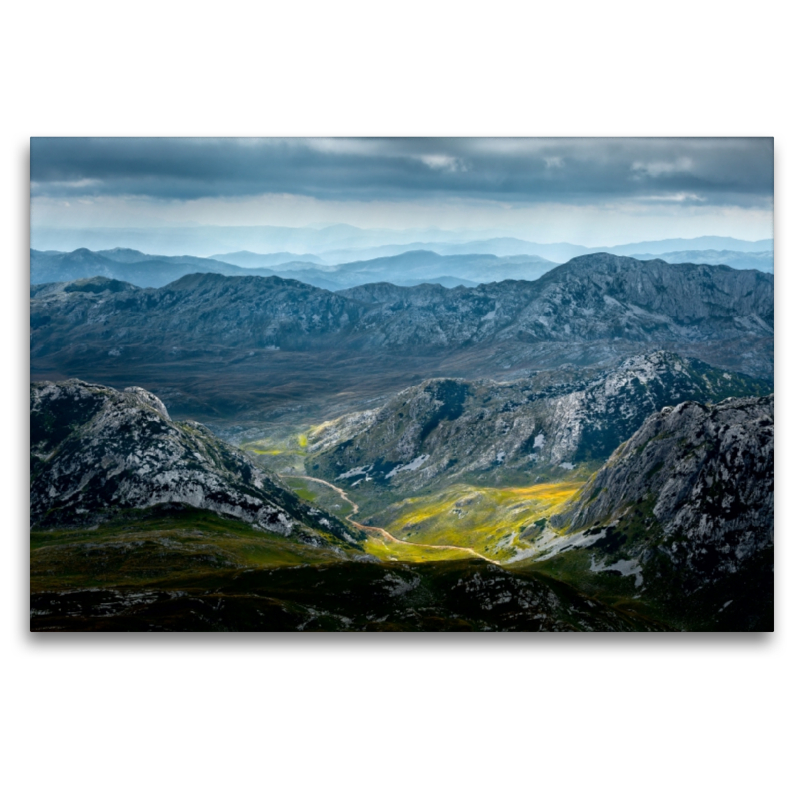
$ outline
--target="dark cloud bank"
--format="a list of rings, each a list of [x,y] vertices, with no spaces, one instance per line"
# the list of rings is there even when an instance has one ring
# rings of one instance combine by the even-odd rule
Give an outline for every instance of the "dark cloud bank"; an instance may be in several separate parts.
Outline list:
[[[773,142],[772,138],[666,139],[273,139],[35,138],[31,140],[32,197],[123,196],[134,195],[163,200],[244,197],[270,193],[287,193],[329,200],[413,200],[434,197],[530,203],[543,202],[590,204],[630,199],[642,203],[670,201],[678,203],[770,207],[773,194]]]

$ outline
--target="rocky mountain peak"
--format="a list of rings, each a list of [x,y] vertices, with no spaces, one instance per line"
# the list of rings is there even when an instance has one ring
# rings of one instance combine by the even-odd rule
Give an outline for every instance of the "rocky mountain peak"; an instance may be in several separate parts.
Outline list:
[[[188,506],[239,519],[253,526],[312,544],[324,545],[333,542],[353,547],[364,534],[299,499],[273,474],[256,466],[245,454],[216,438],[208,429],[198,423],[172,421],[163,403],[153,394],[137,386],[121,391],[77,380],[31,384],[31,524],[38,527],[85,524],[110,518],[120,511],[167,506]]]
[[[631,438],[621,445],[566,509],[550,518],[549,525],[562,533],[561,539],[551,539],[547,545],[561,551],[566,541],[571,549],[590,548],[596,571],[622,564],[641,575],[638,582],[651,583],[668,580],[691,592],[741,571],[759,554],[772,546],[774,533],[774,395],[762,397],[732,398],[710,405],[689,401],[666,407],[649,417]]]

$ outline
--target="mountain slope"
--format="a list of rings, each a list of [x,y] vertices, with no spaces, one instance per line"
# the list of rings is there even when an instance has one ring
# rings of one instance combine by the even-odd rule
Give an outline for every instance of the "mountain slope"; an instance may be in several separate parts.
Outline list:
[[[421,564],[385,564],[342,562],[319,565],[300,565],[285,569],[224,571],[134,586],[77,587],[65,592],[41,590],[31,596],[31,630],[338,631],[620,631],[665,630],[665,625],[604,605],[581,595],[563,583],[528,574],[511,573],[486,562],[468,561]]]
[[[214,274],[190,274],[161,289],[146,290],[122,284],[90,280],[36,290],[32,306],[32,324],[37,330],[41,313],[46,317],[45,325],[63,325],[62,333],[74,341],[100,339],[107,344],[156,345],[162,347],[207,347],[211,349],[226,345],[259,347],[294,346],[300,349],[307,346],[325,346],[328,334],[347,336],[366,310],[363,305],[322,289],[285,279],[252,277],[232,278]]]
[[[748,627],[771,624],[772,552],[774,533],[774,398],[770,397],[729,399],[711,406],[688,401],[653,414],[631,438],[620,447],[563,511],[552,516],[544,527],[533,527],[523,535],[532,541],[539,557],[574,564],[582,558],[590,573],[632,577],[642,596],[664,602],[691,615],[720,614],[733,604]]]
[[[240,520],[247,524],[309,544],[353,546],[364,535],[298,498],[274,476],[255,466],[242,452],[225,444],[196,422],[173,422],[160,399],[137,387],[122,392],[72,379],[62,383],[31,384],[31,524],[37,528],[76,524],[82,527],[113,518],[119,511],[181,505]]]
[[[597,465],[608,457],[619,444],[634,434],[648,416],[666,405],[689,400],[716,401],[728,397],[770,392],[769,383],[717,370],[704,363],[659,351],[630,359],[592,379],[557,385],[542,385],[536,377],[506,383],[434,379],[406,389],[381,408],[344,417],[316,428],[308,437],[311,460],[317,475],[351,486],[367,481],[407,494],[446,481],[464,480],[501,481],[565,476],[582,463]]]
[[[604,332],[646,339],[669,332],[689,338],[718,337],[740,331],[771,331],[774,309],[772,276],[752,271],[737,271],[721,266],[686,264],[668,264],[660,259],[644,262],[625,257],[606,254],[595,254],[577,258],[551,271],[538,282],[539,292],[535,305],[526,310],[525,320],[533,333],[538,322],[549,334],[563,326],[565,335],[597,336]],[[611,307],[601,322],[595,318],[604,305]],[[540,321],[534,317],[537,313],[544,315]]]

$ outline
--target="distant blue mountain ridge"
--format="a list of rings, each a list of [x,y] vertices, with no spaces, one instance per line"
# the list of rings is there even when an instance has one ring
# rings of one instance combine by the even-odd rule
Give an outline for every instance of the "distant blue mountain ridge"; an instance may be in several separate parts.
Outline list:
[[[774,249],[772,239],[755,241],[719,236],[703,236],[692,239],[676,238],[625,243],[604,242],[587,246],[566,242],[538,243],[516,233],[491,230],[452,231],[433,228],[401,229],[360,228],[350,225],[338,224],[320,227],[234,226],[199,225],[178,227],[138,228],[56,228],[36,225],[31,232],[31,247],[40,251],[73,251],[81,247],[100,253],[120,246],[147,253],[207,256],[242,267],[273,267],[283,263],[298,261],[333,265],[394,255],[413,250],[428,250],[443,255],[487,254],[500,256],[535,255],[556,263],[563,263],[574,257],[594,252],[607,252],[620,255],[639,253],[661,254],[670,252],[704,250],[743,252],[761,252]],[[244,260],[250,258],[253,253],[260,261]],[[279,260],[265,260],[276,256]]]
[[[299,261],[280,264],[277,270],[264,267],[245,268],[218,260],[189,256],[168,256],[150,255],[129,249],[119,248],[96,252],[82,248],[69,253],[30,251],[30,284],[67,282],[97,276],[123,281],[142,287],[158,288],[192,273],[213,273],[231,276],[242,275],[275,276],[297,280],[317,287],[334,291],[368,283],[385,282],[406,286],[436,282],[445,287],[468,286],[508,279],[536,280],[557,264],[535,256],[516,256],[500,257],[488,254],[476,254],[445,256],[429,251],[411,251],[394,256],[329,266]]]
[[[287,251],[262,254],[246,251],[239,251],[208,258],[190,255],[170,256],[149,254],[130,248],[119,247],[96,251],[80,248],[70,252],[30,250],[31,284],[63,282],[98,276],[124,281],[142,287],[161,287],[190,273],[273,276],[288,278],[333,291],[376,282],[385,282],[403,286],[431,283],[449,287],[460,285],[469,286],[506,280],[535,280],[562,262],[521,250],[538,248],[550,251],[580,248],[574,245],[538,245],[510,238],[456,245],[432,243],[418,249],[408,249],[414,245],[393,245],[369,249],[362,254],[368,257],[337,263],[325,263],[332,255],[297,254]],[[722,264],[738,269],[755,269],[770,273],[774,271],[772,239],[754,243],[722,237],[703,237],[695,240],[667,240],[626,245],[608,250],[636,250],[631,255],[640,260],[662,259],[668,263]],[[711,242],[731,244],[740,247],[757,245],[763,249],[688,249],[658,252],[663,245],[680,243],[707,244]],[[472,249],[476,252],[439,252]]]

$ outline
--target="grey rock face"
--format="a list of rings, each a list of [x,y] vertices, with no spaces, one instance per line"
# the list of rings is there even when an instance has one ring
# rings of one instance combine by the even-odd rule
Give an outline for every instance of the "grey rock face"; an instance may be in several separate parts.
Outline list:
[[[634,564],[646,581],[671,572],[688,591],[738,572],[752,558],[773,545],[774,526],[774,397],[770,397],[730,399],[711,406],[688,401],[653,414],[628,442],[624,443],[564,512],[551,518],[550,525],[568,534],[583,534],[582,546],[591,546],[602,563]]]
[[[633,434],[649,415],[666,405],[692,399],[707,401],[770,391],[770,384],[712,368],[701,362],[659,351],[629,359],[589,381],[541,387],[534,378],[505,383],[486,381],[429,380],[400,393],[381,409],[346,416],[315,431],[309,440],[309,449],[323,476],[352,485],[362,481],[377,481],[405,491],[419,490],[433,481],[509,469],[530,475],[549,474],[565,478],[579,463],[598,463],[606,459],[618,445]]]
[[[30,392],[31,446],[31,524],[37,526],[88,524],[111,516],[120,509],[141,509],[166,504],[182,504],[238,519],[259,528],[311,543],[322,543],[333,538],[352,545],[363,536],[319,509],[304,503],[275,477],[254,465],[242,452],[225,444],[196,422],[172,422],[161,400],[142,388],[130,388],[122,392],[72,379],[63,383],[32,383]]]

